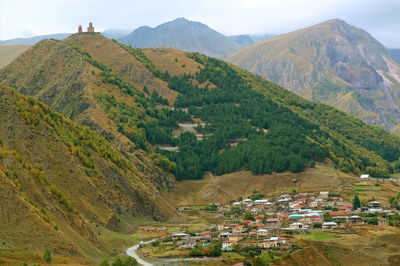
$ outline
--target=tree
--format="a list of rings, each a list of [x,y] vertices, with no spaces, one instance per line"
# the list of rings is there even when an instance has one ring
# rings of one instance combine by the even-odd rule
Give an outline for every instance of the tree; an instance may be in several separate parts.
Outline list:
[[[247,211],[244,216],[245,221],[246,220],[250,220],[254,221],[255,219],[253,215],[250,211]]]
[[[212,245],[211,248],[210,255],[214,257],[218,257],[220,256],[222,252],[221,247],[222,249],[222,243],[218,241],[218,242]]]
[[[52,258],[51,257],[51,253],[49,249],[45,249],[45,251],[43,257],[46,262],[51,262]]]
[[[323,218],[325,222],[329,222],[333,220],[332,217],[329,212],[325,212],[323,216]]]
[[[361,203],[357,194],[354,196],[353,203],[353,210],[357,210],[356,209],[361,207]]]

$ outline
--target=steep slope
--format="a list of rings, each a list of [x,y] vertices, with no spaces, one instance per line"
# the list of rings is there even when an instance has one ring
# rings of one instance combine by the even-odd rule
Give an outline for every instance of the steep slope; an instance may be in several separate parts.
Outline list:
[[[390,57],[386,48],[365,31],[349,25],[339,19],[334,19],[300,30],[271,38],[246,48],[229,57],[228,61],[277,83],[303,97],[335,106],[342,110],[362,119],[368,123],[391,129],[400,122],[399,98],[398,94],[400,87],[400,65]],[[350,106],[340,101],[349,101],[349,92],[358,108],[346,108]]]
[[[105,140],[86,127],[77,126],[72,121],[53,111],[47,106],[29,97],[22,96],[11,89],[0,85],[0,122],[2,126],[0,133],[0,176],[1,218],[0,235],[3,245],[2,250],[28,249],[32,251],[42,252],[48,247],[53,253],[68,256],[80,257],[92,262],[110,254],[113,250],[106,247],[103,237],[94,233],[93,226],[99,227],[116,232],[133,226],[133,217],[147,217],[158,220],[167,218],[171,212],[162,202],[155,185],[141,171],[140,166],[131,163]]]
[[[11,45],[9,46],[0,46],[0,68],[6,65],[12,61],[31,46],[27,45]]]
[[[65,38],[71,35],[71,33],[59,33],[57,34],[42,35],[26,38],[19,38],[1,41],[0,42],[0,46],[15,45],[33,45],[37,43],[42,40],[47,39],[55,39],[60,40]]]
[[[214,57],[223,58],[242,48],[243,46],[236,42],[201,23],[187,20],[184,18],[180,18],[160,25],[154,28],[152,28],[145,26],[137,29],[127,36],[119,40],[123,43],[138,48],[165,47],[169,47],[185,51],[199,52]]]
[[[2,78],[4,83],[17,88],[20,93],[33,96],[80,124],[87,125],[106,138],[123,152],[125,156],[138,166],[143,174],[157,182],[160,188],[166,188],[171,187],[170,175],[155,166],[151,156],[138,147],[137,142],[142,143],[141,139],[144,133],[136,128],[131,134],[122,134],[118,126],[105,111],[99,100],[100,95],[106,95],[118,100],[124,99],[128,105],[137,108],[137,115],[146,117],[145,108],[135,101],[136,97],[145,99],[143,94],[135,86],[142,88],[146,85],[149,93],[155,90],[162,94],[165,90],[170,91],[166,86],[130,54],[110,40],[98,34],[73,35],[66,43],[54,40],[45,40],[37,44],[19,57],[2,71]],[[83,48],[87,45],[93,52],[95,56],[104,57],[106,62],[122,73],[124,77],[132,83],[124,83],[120,77],[109,69],[92,58],[87,56],[84,51],[68,42],[80,43]],[[176,93],[169,94],[169,98],[175,97]]]
[[[315,162],[330,158],[341,170],[358,174],[366,171],[374,176],[387,177],[392,173],[391,163],[400,157],[400,140],[384,131],[366,125],[360,121],[325,105],[312,103],[298,97],[276,85],[222,61],[193,53],[184,53],[173,49],[161,48],[135,49],[110,40],[98,34],[76,34],[62,42],[56,41],[45,41],[32,48],[28,58],[26,53],[0,72],[0,78],[4,83],[16,86],[25,94],[32,94],[80,123],[88,125],[108,139],[135,163],[140,164],[146,173],[161,186],[168,186],[168,176],[149,166],[152,161],[164,169],[173,173],[177,179],[200,179],[207,170],[219,175],[245,169],[251,170],[255,174],[287,171],[297,172],[313,166]],[[137,156],[153,159],[145,162],[136,161]],[[166,101],[163,97],[169,97],[174,92],[174,97]]]

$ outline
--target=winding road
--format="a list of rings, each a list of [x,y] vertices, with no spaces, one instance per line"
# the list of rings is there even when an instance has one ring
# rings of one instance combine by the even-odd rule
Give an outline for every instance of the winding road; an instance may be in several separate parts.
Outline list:
[[[141,244],[148,244],[153,242],[157,240],[155,239],[145,242],[140,242],[140,244],[135,245],[131,247],[126,250],[127,255],[132,257],[136,259],[138,263],[144,266],[152,266],[154,265],[150,263],[145,261],[139,257],[139,256],[136,252],[140,245]]]

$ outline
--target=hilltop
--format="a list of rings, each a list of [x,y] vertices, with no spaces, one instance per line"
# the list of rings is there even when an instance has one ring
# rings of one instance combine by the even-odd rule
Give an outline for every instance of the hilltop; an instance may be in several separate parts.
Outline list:
[[[400,122],[400,117],[398,91],[400,87],[400,65],[391,58],[386,48],[364,30],[354,27],[339,19],[334,19],[310,27],[274,37],[248,47],[230,56],[228,61],[279,84],[284,87],[307,99],[329,104],[339,109],[357,117],[370,124],[378,125],[391,130]]]
[[[206,25],[199,22],[190,21],[184,18],[179,18],[153,28],[146,26],[141,27],[135,30],[130,34],[120,39],[121,42],[136,48],[167,47],[173,48],[185,51],[198,52],[215,57],[224,58],[245,46],[210,28]]]

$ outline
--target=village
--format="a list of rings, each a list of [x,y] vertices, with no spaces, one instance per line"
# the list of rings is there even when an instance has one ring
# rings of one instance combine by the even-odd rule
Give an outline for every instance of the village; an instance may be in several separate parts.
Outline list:
[[[393,206],[381,202],[372,197],[361,202],[356,193],[351,199],[343,197],[338,193],[323,191],[309,193],[305,192],[299,193],[295,190],[266,199],[263,194],[255,190],[248,198],[230,202],[225,204],[213,204],[201,207],[198,211],[221,222],[220,223],[210,224],[198,231],[187,230],[183,231],[168,232],[168,228],[142,228],[142,232],[158,239],[152,246],[160,245],[176,254],[180,256],[220,256],[223,252],[232,254],[236,252],[245,257],[253,257],[261,254],[263,250],[272,250],[280,256],[290,254],[301,247],[297,246],[296,240],[303,235],[327,236],[334,232],[341,233],[353,233],[355,228],[377,226],[375,227],[399,226],[399,210],[398,205]],[[190,213],[194,211],[192,207],[178,207],[180,213]],[[395,198],[396,202],[400,199],[400,194]],[[174,253],[170,252],[171,257]]]

